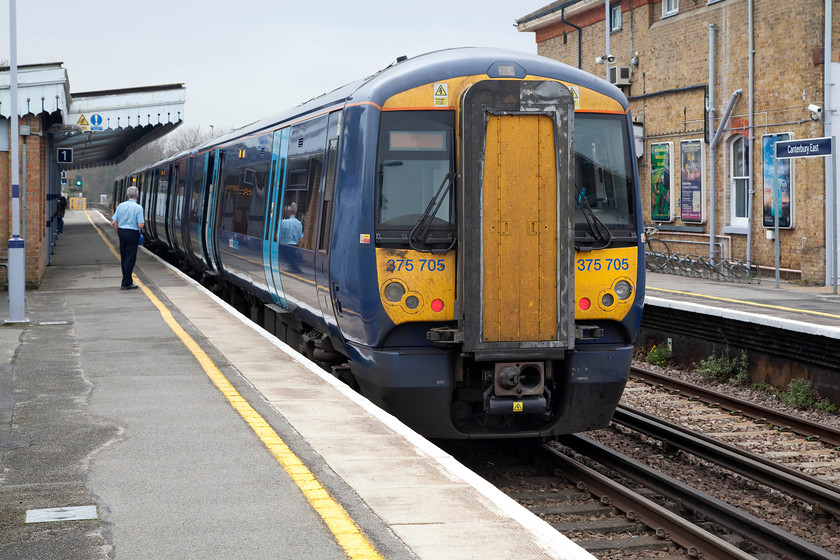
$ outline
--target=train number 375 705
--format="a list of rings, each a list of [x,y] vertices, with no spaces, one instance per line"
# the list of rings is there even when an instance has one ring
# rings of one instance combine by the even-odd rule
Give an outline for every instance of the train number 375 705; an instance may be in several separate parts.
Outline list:
[[[603,258],[581,258],[577,260],[577,270],[582,272],[589,271],[599,271],[603,270],[608,271],[626,271],[630,269],[630,263],[628,258]]]
[[[435,272],[440,272],[445,270],[445,259],[389,259],[386,264],[387,272],[400,271],[413,271],[416,269],[422,272],[426,271]]]

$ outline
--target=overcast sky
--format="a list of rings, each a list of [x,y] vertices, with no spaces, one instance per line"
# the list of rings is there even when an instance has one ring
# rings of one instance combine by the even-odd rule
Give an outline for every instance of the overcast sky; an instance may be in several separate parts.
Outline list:
[[[497,0],[414,1],[384,0],[339,1],[335,0],[195,0],[17,0],[17,42],[18,64],[63,62],[68,72],[71,93],[175,83],[186,84],[185,126],[235,128],[274,114],[387,66],[399,55],[412,56],[439,49],[462,46],[491,46],[536,53],[534,34],[517,32],[514,21],[548,4],[551,0],[516,2]],[[9,0],[0,3],[0,58],[9,58]]]

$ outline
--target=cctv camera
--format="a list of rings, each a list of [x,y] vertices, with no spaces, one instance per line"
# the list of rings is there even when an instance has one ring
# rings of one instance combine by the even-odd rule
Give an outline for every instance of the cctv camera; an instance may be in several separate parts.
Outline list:
[[[810,104],[808,107],[809,111],[813,113],[820,114],[823,112],[823,108],[820,106],[814,104]]]
[[[595,63],[598,64],[603,64],[604,62],[604,57],[602,56],[598,56],[597,58],[596,56]]]

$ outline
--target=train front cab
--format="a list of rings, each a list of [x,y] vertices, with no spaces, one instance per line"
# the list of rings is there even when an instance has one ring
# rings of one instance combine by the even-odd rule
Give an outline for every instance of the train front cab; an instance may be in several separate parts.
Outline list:
[[[378,377],[372,385],[373,398],[428,436],[466,438],[545,436],[598,428],[607,425],[626,383],[641,306],[636,185],[625,109],[603,94],[589,93],[610,109],[621,154],[598,155],[598,147],[573,153],[571,131],[581,94],[556,81],[532,79],[499,80],[466,77],[445,84],[459,102],[457,116],[461,134],[457,163],[447,169],[441,156],[437,165],[411,166],[447,145],[444,126],[422,125],[412,131],[386,126],[399,117],[386,111],[403,105],[414,108],[439,82],[407,92],[386,102],[380,135],[377,235],[377,265],[382,303],[396,327],[371,362],[376,362]],[[399,193],[389,191],[388,175],[425,177],[426,211],[401,230],[385,217],[411,214],[392,210]],[[604,269],[576,278],[579,258],[597,258]],[[603,236],[613,237],[607,221],[619,223],[616,245],[606,249]],[[582,315],[576,289],[593,302],[594,311]],[[578,199],[580,189],[597,192],[592,207]],[[595,185],[575,183],[575,169]],[[427,112],[429,123],[446,120],[440,113]],[[423,347],[416,339],[422,335],[434,345]],[[456,165],[460,184],[454,185]],[[377,395],[376,386],[389,388]],[[394,157],[402,149],[407,158]],[[399,248],[400,237],[408,247]]]

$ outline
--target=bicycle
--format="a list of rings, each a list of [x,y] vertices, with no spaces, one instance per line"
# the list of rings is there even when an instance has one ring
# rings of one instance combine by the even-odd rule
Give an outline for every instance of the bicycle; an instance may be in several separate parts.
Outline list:
[[[667,244],[662,240],[654,237],[659,231],[656,227],[650,226],[646,226],[644,230],[645,238],[645,265],[648,270],[655,272],[661,271],[668,265],[671,258],[670,250]]]

